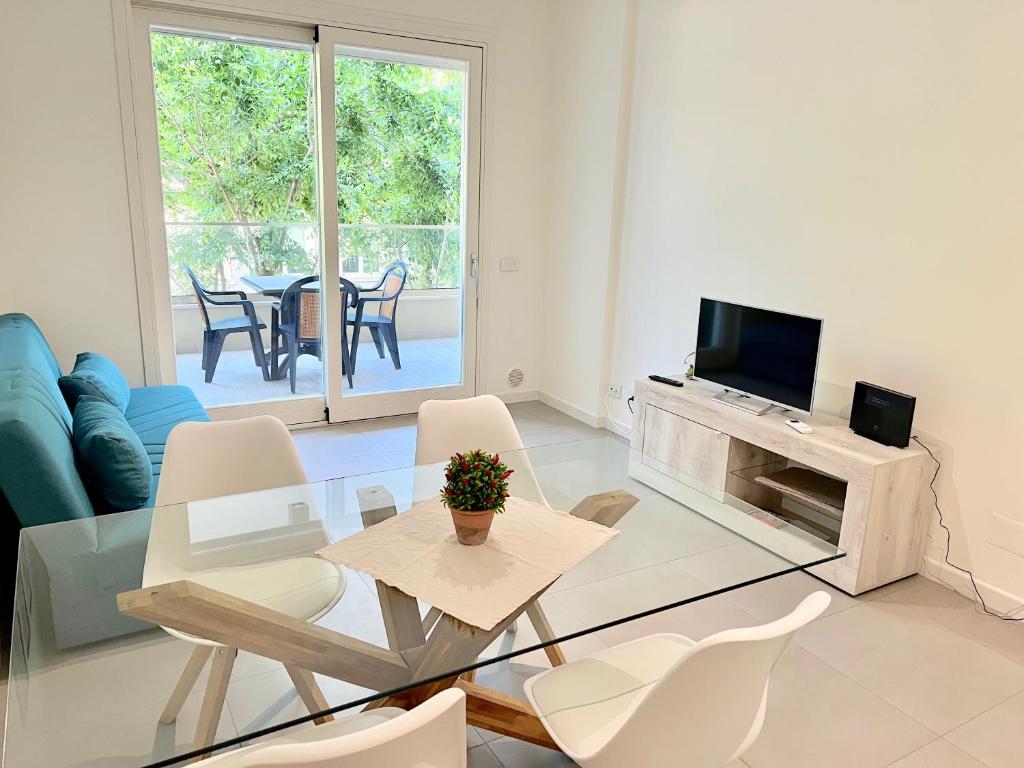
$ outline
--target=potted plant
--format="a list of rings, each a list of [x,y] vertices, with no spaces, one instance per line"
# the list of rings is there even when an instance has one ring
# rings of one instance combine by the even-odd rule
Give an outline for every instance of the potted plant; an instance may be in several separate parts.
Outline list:
[[[486,540],[495,512],[502,513],[508,494],[508,478],[514,473],[500,459],[499,454],[491,454],[481,450],[475,450],[464,453],[457,453],[452,457],[445,470],[445,484],[441,491],[442,502],[450,510],[458,539],[461,544],[473,546],[482,544]]]

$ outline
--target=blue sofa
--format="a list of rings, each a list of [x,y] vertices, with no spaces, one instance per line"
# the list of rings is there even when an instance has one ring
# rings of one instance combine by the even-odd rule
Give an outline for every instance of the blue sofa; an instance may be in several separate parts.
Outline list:
[[[119,592],[140,586],[149,528],[149,514],[134,512],[107,514],[95,507],[77,470],[71,438],[72,417],[58,386],[61,369],[39,327],[25,314],[0,315],[0,511],[8,540],[7,553],[12,551],[11,540],[23,528],[32,528],[25,540],[45,566],[46,588],[33,579],[34,598],[49,600],[56,643],[60,647],[68,647],[136,631],[145,625],[119,614],[113,597]],[[158,486],[164,446],[172,428],[183,421],[209,420],[190,388],[181,386],[159,386],[133,389],[124,418],[139,436],[154,466],[150,500],[144,507],[151,507]],[[77,520],[73,525],[50,526],[46,524]]]

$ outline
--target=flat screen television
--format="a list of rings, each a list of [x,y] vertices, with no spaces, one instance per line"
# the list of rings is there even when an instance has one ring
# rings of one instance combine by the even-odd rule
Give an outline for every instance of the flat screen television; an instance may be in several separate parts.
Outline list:
[[[812,406],[822,320],[702,298],[700,305],[697,346],[694,367],[695,377],[724,387],[732,392],[761,399],[785,408],[810,413]]]

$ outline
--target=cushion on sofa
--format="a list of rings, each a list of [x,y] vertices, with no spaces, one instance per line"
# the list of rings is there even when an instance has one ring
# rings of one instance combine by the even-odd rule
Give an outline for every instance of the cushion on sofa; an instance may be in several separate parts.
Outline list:
[[[138,436],[127,422],[123,413],[114,405],[101,398],[85,395],[78,398],[74,413],[72,437],[79,469],[94,499],[94,508],[98,511],[120,511],[136,509],[145,505],[151,493],[152,471],[150,460]]]
[[[163,385],[133,389],[125,417],[131,427],[138,435],[151,461],[153,476],[151,495],[145,506],[153,505],[161,471],[165,445],[170,431],[178,424],[185,421],[209,421],[209,418],[191,390],[187,386],[175,385]]]
[[[77,355],[75,365],[70,374],[59,377],[58,384],[70,410],[74,412],[78,399],[86,395],[101,398],[118,407],[123,414],[129,404],[131,389],[127,381],[115,363],[98,353],[85,352]]]
[[[33,321],[25,314],[13,313],[0,316],[0,462],[0,507],[4,513],[15,515],[20,526],[30,526],[93,516],[92,504],[77,471],[71,441],[72,416],[56,383],[61,371],[45,339]]]

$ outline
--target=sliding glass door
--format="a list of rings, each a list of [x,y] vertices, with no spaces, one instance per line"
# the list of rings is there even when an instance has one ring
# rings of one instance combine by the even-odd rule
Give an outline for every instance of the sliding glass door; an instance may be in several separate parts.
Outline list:
[[[291,423],[358,418],[414,411],[424,399],[474,394],[482,60],[479,48],[333,28],[303,29],[155,11],[138,11],[136,46],[137,123],[148,216],[157,344],[162,380],[189,385],[216,419],[270,412]]]
[[[475,394],[475,367],[482,55],[478,48],[321,26],[318,40],[320,82],[334,84],[321,90],[322,109],[335,119],[322,121],[324,143],[333,145],[336,154],[321,174],[336,177],[337,236],[325,249],[325,258],[337,262],[341,282],[355,287],[354,304],[346,307],[344,376],[339,396],[331,401],[331,420],[413,412],[424,399]]]

